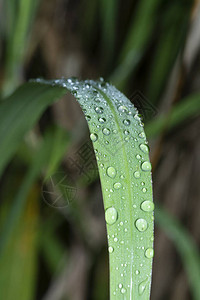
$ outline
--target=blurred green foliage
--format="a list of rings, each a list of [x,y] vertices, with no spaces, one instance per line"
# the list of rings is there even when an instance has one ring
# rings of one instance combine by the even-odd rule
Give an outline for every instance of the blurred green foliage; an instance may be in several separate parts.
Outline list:
[[[63,95],[64,91],[55,95],[44,90],[38,91],[39,98],[27,91],[26,102],[18,111],[21,95],[18,89],[18,105],[9,106],[11,94],[19,84],[30,78],[45,76],[49,78],[67,76],[92,77],[93,79],[101,76],[109,80],[128,96],[136,90],[140,90],[147,100],[141,110],[144,115],[144,122],[150,141],[154,176],[166,173],[158,170],[165,154],[164,148],[174,135],[178,136],[182,132],[188,132],[188,125],[199,119],[200,106],[199,71],[199,54],[198,33],[194,25],[200,18],[199,1],[183,0],[165,1],[161,0],[121,1],[90,0],[66,1],[1,0],[0,5],[0,85],[1,93],[0,114],[0,167],[2,174],[0,186],[1,203],[0,222],[0,298],[5,299],[94,299],[99,300],[108,298],[108,266],[101,261],[107,259],[103,222],[103,208],[96,199],[101,200],[99,185],[96,173],[90,174],[89,179],[83,173],[71,170],[71,163],[77,161],[74,154],[83,144],[87,137],[87,129],[80,116],[78,108],[73,106],[65,107],[59,102],[50,109],[45,110],[50,95],[53,101]],[[196,268],[199,264],[199,257],[191,236],[187,233],[185,238],[185,229],[164,212],[157,212],[157,220],[161,227],[167,228],[166,232],[175,242],[174,244],[182,259],[184,268],[189,276],[190,290],[188,298],[199,300],[198,281],[199,274]],[[57,171],[75,174],[75,180],[80,187],[74,201],[63,210],[54,209],[46,204],[42,199],[41,187],[46,175]],[[155,299],[173,299],[169,291],[164,295],[155,295]],[[150,109],[149,102],[157,114],[150,113],[149,117],[145,119],[145,110]],[[70,263],[76,261],[80,257],[79,273]],[[58,294],[53,298],[49,297],[53,287]],[[160,193],[157,201],[161,204],[164,194]],[[32,118],[27,118],[27,110],[32,110]],[[73,282],[78,280],[82,283],[76,288]],[[77,254],[73,249],[81,249],[81,255]],[[64,289],[63,280],[70,281]],[[63,110],[67,120],[63,125]],[[191,212],[190,220],[197,217]],[[160,183],[155,178],[155,185]],[[186,143],[183,137],[182,144]]]

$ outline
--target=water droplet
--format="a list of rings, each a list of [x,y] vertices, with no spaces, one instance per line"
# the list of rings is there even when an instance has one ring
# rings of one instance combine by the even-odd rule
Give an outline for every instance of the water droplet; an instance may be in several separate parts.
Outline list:
[[[152,212],[154,209],[154,203],[151,201],[145,200],[147,201],[143,201],[141,205],[141,209],[146,212]]]
[[[147,229],[148,225],[146,220],[141,218],[139,219],[137,219],[135,223],[136,228],[141,232],[143,232]]]
[[[143,193],[146,193],[147,191],[146,187],[145,189],[144,187],[142,190]]]
[[[139,275],[140,273],[139,269],[138,271],[137,269],[135,272],[136,275]]]
[[[116,175],[116,169],[113,167],[108,167],[107,170],[107,175],[112,178],[114,178]]]
[[[147,250],[146,248],[145,255],[147,258],[153,258],[154,254],[154,252],[153,248],[148,248]]]
[[[124,294],[126,293],[126,289],[125,288],[121,288],[121,293]]]
[[[117,190],[121,188],[122,185],[120,185],[122,184],[118,182],[114,184],[114,188]]]
[[[125,130],[124,133],[125,135],[129,135],[130,132],[127,130]]]
[[[134,174],[135,179],[136,178],[140,178],[140,172],[139,171],[135,171]]]
[[[98,137],[98,135],[94,133],[92,133],[90,134],[90,138],[93,142],[97,141]]]
[[[103,112],[104,111],[102,107],[96,107],[95,110],[98,114],[102,114]]]
[[[139,161],[142,157],[141,155],[137,154],[136,157]]]
[[[116,236],[114,239],[114,242],[117,242],[118,240],[118,238]]]
[[[113,207],[108,207],[110,208],[106,209],[105,213],[105,217],[106,223],[110,225],[114,224],[117,220],[118,216],[117,210]]]
[[[139,284],[138,289],[139,296],[140,294],[141,296],[144,292],[145,291],[148,279],[145,280]]]
[[[123,119],[123,124],[127,126],[131,125],[129,124],[131,123],[129,119],[125,119],[124,121]]]
[[[147,145],[143,144],[139,144],[141,145],[139,146],[141,150],[145,153],[148,153],[149,150]]]
[[[101,116],[98,120],[99,122],[103,124],[105,121],[106,123],[106,119],[105,118],[101,118]]]
[[[146,133],[142,132],[140,133],[139,134],[140,139],[141,138],[145,138],[145,134]]]
[[[120,289],[124,286],[120,283],[119,286]]]
[[[118,111],[121,112],[128,112],[128,108],[126,106],[122,105],[121,105],[118,107]]]
[[[103,128],[103,134],[105,135],[109,135],[110,133],[110,129],[107,128]]]
[[[147,161],[146,161],[142,163],[141,167],[143,171],[151,171],[151,163]]]
[[[113,253],[114,249],[113,247],[109,246],[108,248],[108,252],[111,253]]]
[[[91,120],[91,116],[87,115],[86,116],[87,121],[90,121]]]

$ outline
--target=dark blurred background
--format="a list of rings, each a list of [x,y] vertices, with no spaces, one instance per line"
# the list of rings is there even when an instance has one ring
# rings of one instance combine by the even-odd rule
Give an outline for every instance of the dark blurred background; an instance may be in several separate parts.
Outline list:
[[[187,264],[192,253],[190,247],[196,251],[199,264],[200,228],[200,133],[200,1],[184,0],[165,1],[161,0],[0,0],[0,79],[1,99],[9,95],[22,83],[32,78],[42,77],[47,79],[66,77],[77,77],[81,79],[96,79],[102,77],[111,82],[133,102],[142,116],[150,145],[150,152],[153,168],[154,198],[156,205],[163,207],[175,221],[174,227],[163,225],[159,217],[155,230],[155,253],[151,300],[199,300],[195,294],[195,275],[191,277],[193,270],[188,271]],[[27,300],[31,299],[54,300],[104,300],[109,298],[107,242],[102,197],[96,164],[87,126],[80,109],[72,96],[68,95],[45,111],[36,125],[26,136],[2,176],[0,185],[1,207],[0,220],[1,236],[6,236],[6,223],[14,204],[25,198],[25,207],[16,213],[18,219],[6,246],[6,250],[0,257],[0,298],[7,300]],[[187,235],[186,250],[188,256],[183,256],[179,244],[179,238],[184,242]],[[66,186],[63,191],[54,187],[64,178]],[[50,147],[52,156],[46,159]],[[176,225],[179,231],[174,237]]]

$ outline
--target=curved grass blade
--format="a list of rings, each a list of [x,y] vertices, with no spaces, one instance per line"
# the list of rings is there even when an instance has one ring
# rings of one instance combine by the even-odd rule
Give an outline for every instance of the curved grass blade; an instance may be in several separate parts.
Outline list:
[[[163,208],[160,207],[155,210],[156,216],[156,221],[158,224],[167,234],[173,241],[182,259],[183,264],[187,273],[189,282],[191,287],[191,291],[193,295],[193,299],[196,300],[200,299],[200,288],[199,284],[200,280],[200,258],[198,250],[195,244],[190,235],[184,227],[174,218],[167,213]]]
[[[44,81],[38,80],[42,84],[47,84],[64,87],[74,95],[82,108],[88,123],[91,134],[90,137],[93,143],[99,170],[103,195],[109,247],[108,246],[110,266],[110,299],[131,300],[143,299],[145,300],[150,298],[150,290],[152,266],[153,248],[153,210],[154,206],[152,200],[151,167],[149,160],[147,143],[142,124],[137,111],[126,97],[111,85],[101,81],[97,82],[91,81],[87,81],[81,82],[74,79],[66,80]]]

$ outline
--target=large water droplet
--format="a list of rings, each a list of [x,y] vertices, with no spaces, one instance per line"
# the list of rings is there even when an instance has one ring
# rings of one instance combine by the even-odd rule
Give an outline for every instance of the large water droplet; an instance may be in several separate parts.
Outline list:
[[[139,296],[140,294],[141,296],[144,292],[145,291],[148,279],[145,280],[139,284],[138,289]]]
[[[102,107],[96,107],[95,110],[98,114],[102,114],[103,112],[104,111]]]
[[[121,105],[118,107],[118,111],[121,112],[128,112],[128,108],[126,106],[122,105]]]
[[[141,145],[139,146],[141,150],[145,153],[148,153],[149,150],[147,145],[143,144],[139,144]]]
[[[142,190],[143,193],[146,193],[147,191],[146,187],[145,189],[144,187]]]
[[[143,171],[151,171],[151,163],[147,161],[146,161],[142,163],[141,167]]]
[[[90,134],[90,138],[93,142],[97,141],[98,137],[98,135],[94,133],[92,133]]]
[[[114,178],[116,175],[116,169],[113,167],[108,167],[107,170],[107,175],[112,178]]]
[[[136,228],[141,232],[143,232],[147,229],[148,225],[147,221],[145,219],[139,218],[141,219],[137,219],[135,223]]]
[[[118,216],[117,210],[113,207],[108,207],[110,208],[106,209],[105,213],[105,217],[106,223],[110,225],[114,224],[117,220]]]
[[[139,134],[140,139],[141,138],[145,138],[145,134],[146,133],[142,132],[140,133]]]
[[[130,132],[127,130],[125,130],[124,133],[125,135],[129,135]]]
[[[87,121],[90,121],[91,120],[91,116],[87,115],[86,116]]]
[[[148,248],[147,250],[146,248],[145,255],[147,258],[153,258],[154,254],[154,252],[153,248]]]
[[[108,252],[111,253],[113,253],[114,249],[113,247],[109,246],[108,248]]]
[[[98,120],[99,122],[103,124],[105,121],[106,123],[106,119],[105,118],[101,118],[101,116]]]
[[[114,188],[117,190],[121,188],[122,184],[120,182],[116,182],[114,185]]]
[[[104,129],[102,131],[104,135],[109,135],[110,133],[110,129],[106,128],[102,128]]]
[[[135,179],[136,178],[140,178],[140,172],[139,171],[135,171],[134,174]]]
[[[126,293],[126,288],[121,288],[121,293],[124,294]]]
[[[141,205],[141,209],[146,212],[152,212],[154,209],[154,203],[151,201],[145,200],[147,201],[143,201]]]
[[[127,126],[131,125],[129,124],[131,123],[129,119],[125,119],[124,121],[123,119],[123,124]]]

